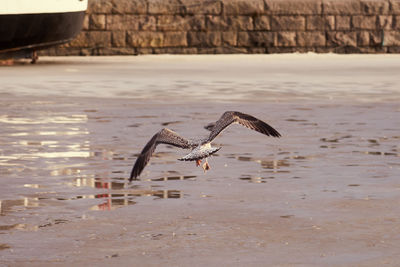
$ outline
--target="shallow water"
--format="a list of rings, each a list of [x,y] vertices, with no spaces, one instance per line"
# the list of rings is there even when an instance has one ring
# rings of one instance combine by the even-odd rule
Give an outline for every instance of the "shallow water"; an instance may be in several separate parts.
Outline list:
[[[150,78],[152,62],[148,62],[135,91],[136,72],[131,80],[129,73],[117,73],[122,79],[109,78],[110,92],[103,88],[92,97],[84,97],[87,88],[96,93],[96,68],[106,69],[131,67],[135,61],[104,62],[93,69],[90,78],[86,76],[93,64],[61,63],[55,64],[51,59],[50,63],[34,66],[17,65],[5,71],[23,73],[28,77],[21,81],[6,79],[1,90],[0,109],[0,215],[0,232],[4,238],[0,248],[1,257],[8,262],[28,262],[34,258],[44,263],[51,258],[29,250],[21,243],[24,233],[41,231],[65,224],[83,222],[89,219],[106,220],[111,216],[105,211],[120,210],[124,213],[136,213],[159,205],[179,212],[179,205],[202,205],[204,199],[210,199],[210,204],[235,210],[231,203],[240,200],[250,210],[254,209],[276,215],[277,219],[290,220],[308,218],[332,219],[326,210],[341,211],[348,209],[344,201],[355,200],[398,201],[400,193],[400,119],[400,85],[394,76],[390,80],[387,76],[367,84],[360,80],[353,83],[328,81],[330,88],[322,87],[323,79],[314,85],[303,76],[300,81],[289,83],[275,72],[274,96],[262,98],[269,93],[251,79],[245,84],[233,80],[227,85],[214,77],[206,78],[203,85],[212,88],[190,96],[191,91],[203,86],[192,80],[184,80],[177,74],[168,77],[167,90]],[[236,110],[248,113],[266,121],[283,134],[281,139],[267,137],[237,125],[231,127],[214,141],[223,148],[209,160],[212,169],[205,173],[193,163],[176,161],[187,152],[170,146],[160,146],[137,182],[128,183],[128,177],[137,155],[153,134],[163,127],[167,127],[189,138],[204,137],[208,132],[202,127],[216,120],[226,110]],[[35,83],[37,69],[46,68],[56,68],[41,80],[54,79],[54,84],[44,82],[43,87],[55,86],[51,94]],[[133,89],[124,98],[120,97],[120,84],[126,80]],[[355,208],[352,220],[362,220],[364,212],[380,214],[379,210],[361,209],[359,214]],[[386,92],[369,88],[384,83],[391,84]],[[71,97],[62,94],[69,83],[74,83]],[[370,255],[366,252],[348,258],[366,260]],[[249,76],[257,76],[261,84],[266,83],[263,76],[250,72]],[[178,59],[174,66],[178,69],[188,67]],[[181,99],[173,96],[183,88]],[[314,90],[302,91],[307,86],[315,86]],[[264,197],[268,197],[268,208],[263,205]],[[256,61],[253,70],[258,64],[267,69],[264,63]],[[399,223],[398,218],[391,216],[392,223]],[[240,72],[242,67],[238,64],[233,71]],[[356,78],[366,74],[359,69]],[[80,74],[70,77],[71,69]],[[340,88],[353,88],[350,93]],[[158,89],[149,89],[154,82]],[[328,98],[321,92],[330,91]],[[333,259],[324,263],[337,264]],[[28,78],[33,78],[33,83],[28,85]],[[393,244],[400,245],[396,236]],[[232,88],[228,93],[222,87]],[[282,59],[283,68],[288,63]],[[338,84],[337,91],[331,89]],[[313,263],[306,259],[302,263]]]
[[[46,103],[36,100],[18,99],[16,103],[3,108],[0,121],[2,130],[1,173],[2,180],[6,182],[2,191],[2,215],[9,214],[15,205],[19,211],[36,207],[52,206],[56,201],[58,206],[76,206],[77,215],[89,209],[113,208],[136,203],[142,197],[160,198],[181,197],[185,195],[164,182],[180,182],[179,188],[190,186],[199,179],[210,179],[214,182],[223,182],[240,185],[243,181],[255,183],[264,183],[272,179],[307,179],[309,183],[314,179],[322,179],[320,183],[344,186],[355,184],[370,186],[377,182],[384,183],[396,182],[396,174],[400,169],[399,150],[399,112],[397,103],[361,104],[307,104],[307,108],[293,103],[241,104],[240,109],[267,121],[282,133],[282,139],[269,138],[235,125],[214,141],[224,148],[210,159],[212,170],[205,174],[191,163],[176,161],[186,152],[169,146],[160,146],[141,177],[141,182],[128,183],[127,178],[137,155],[152,135],[166,125],[186,137],[202,137],[208,133],[202,126],[216,119],[227,109],[233,109],[229,104],[210,105],[180,104],[179,108],[166,104],[154,104],[149,107],[142,104],[124,100],[111,100],[99,107],[90,100],[71,99],[72,105],[50,101]],[[20,106],[29,107],[29,111],[21,112]],[[385,178],[384,182],[376,181],[370,178]],[[8,104],[17,99],[8,98]],[[168,123],[171,117],[175,123]]]

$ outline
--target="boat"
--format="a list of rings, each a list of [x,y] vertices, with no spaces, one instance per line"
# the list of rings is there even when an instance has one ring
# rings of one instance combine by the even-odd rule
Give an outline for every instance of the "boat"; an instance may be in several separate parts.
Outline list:
[[[86,9],[88,4],[87,0],[0,0],[0,59],[31,57],[33,62],[37,60],[36,51],[39,50],[69,42],[80,32],[83,24]]]

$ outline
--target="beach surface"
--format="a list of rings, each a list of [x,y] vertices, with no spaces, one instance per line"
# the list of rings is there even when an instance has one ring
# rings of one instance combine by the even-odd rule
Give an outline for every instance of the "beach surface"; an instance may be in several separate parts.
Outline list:
[[[400,55],[338,55],[294,54],[290,55],[235,55],[104,57],[42,57],[36,65],[21,62],[0,68],[0,265],[9,266],[206,266],[400,266]],[[231,126],[214,142],[223,148],[208,160],[212,169],[205,173],[192,162],[182,162],[177,160],[189,151],[161,144],[138,180],[129,184],[128,177],[138,154],[153,135],[165,126],[188,138],[200,138],[208,135],[204,126],[217,120],[225,110],[235,110],[250,114],[269,123],[282,134],[281,138],[268,137],[238,125]]]

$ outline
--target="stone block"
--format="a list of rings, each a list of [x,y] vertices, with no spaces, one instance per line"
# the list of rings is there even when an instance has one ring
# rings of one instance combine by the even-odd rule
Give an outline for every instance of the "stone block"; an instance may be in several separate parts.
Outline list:
[[[157,28],[162,31],[189,31],[187,30],[200,31],[205,30],[206,26],[205,25],[205,20],[204,16],[200,15],[193,16],[171,15],[161,15],[163,16],[158,16],[157,22]]]
[[[192,15],[194,16],[190,16],[189,22],[190,26],[190,29],[194,31],[202,31],[206,30],[206,21],[205,16],[201,15]]]
[[[371,31],[370,30],[369,35],[370,46],[375,47],[379,46],[383,46],[383,39],[384,33],[381,31]]]
[[[79,33],[72,41],[67,44],[70,47],[88,47],[88,35],[86,31],[83,31]]]
[[[387,53],[387,51],[385,47],[376,46],[374,47],[360,47],[359,50],[360,53],[377,54]]]
[[[267,48],[267,53],[301,53],[314,52],[315,50],[315,48],[307,47],[274,47],[270,48]]]
[[[268,47],[275,46],[276,40],[276,33],[272,32],[239,32],[238,37],[238,46],[243,47]]]
[[[237,45],[243,47],[250,47],[251,45],[250,39],[249,32],[238,32],[238,36]]]
[[[350,30],[351,28],[351,17],[349,16],[335,16],[335,20],[336,24],[335,29],[338,30]]]
[[[400,46],[394,46],[386,48],[388,49],[387,52],[390,53],[395,53],[399,54],[400,52]]]
[[[271,26],[271,30],[277,31],[281,31],[290,30],[288,31],[297,30],[305,30],[305,17],[303,16],[271,16],[270,20]]]
[[[64,47],[60,46],[55,48],[55,47],[43,50],[40,50],[38,52],[37,50],[39,58],[41,56],[81,56],[86,55],[81,53],[82,49],[80,48]]]
[[[352,25],[353,29],[360,30],[375,30],[376,28],[376,16],[362,15],[360,16],[353,16],[352,19]]]
[[[185,14],[185,7],[181,3],[179,0],[148,0],[148,13],[151,14],[171,15],[180,14]]]
[[[219,32],[188,32],[187,34],[188,46],[191,47],[212,47],[221,46],[222,41],[221,38],[221,33]]]
[[[207,16],[206,19],[206,26],[207,30],[212,31],[229,31],[233,30],[238,31],[242,31],[253,30],[253,24],[252,17],[248,16]]]
[[[269,30],[271,29],[269,17],[267,16],[262,15],[260,16],[255,16],[254,19],[254,29],[257,30]]]
[[[231,47],[224,47],[224,50],[222,52],[226,54],[240,54],[249,53],[253,53],[252,51],[249,51],[253,48],[245,48]],[[254,48],[253,47],[254,54],[257,50],[257,54],[258,53],[265,53],[263,52],[258,52],[262,50],[265,51],[265,48]]]
[[[389,46],[387,47],[394,46],[400,46],[400,32],[398,31],[385,31],[384,35],[384,39],[383,42],[384,46]]]
[[[277,42],[276,46],[281,47],[292,47],[296,46],[296,32],[277,32]]]
[[[315,53],[333,53],[335,52],[335,48],[329,47],[318,47],[316,48],[315,49]]]
[[[361,5],[359,0],[323,0],[322,3],[323,13],[329,15],[346,15],[361,14]]]
[[[366,50],[370,50],[369,47],[365,47],[347,46],[339,46],[334,48],[333,52],[339,54],[359,54]]]
[[[105,31],[89,31],[91,32],[86,32],[88,44],[87,43],[87,47],[92,47],[90,48],[97,47],[110,47],[111,45],[111,32]]]
[[[328,32],[327,38],[327,45],[330,46],[351,46],[356,47],[357,45],[357,32]]]
[[[319,16],[307,16],[306,19],[306,29],[309,30],[334,30],[335,28],[335,21],[334,16],[321,16],[317,15]]]
[[[265,0],[265,13],[269,14],[294,15],[314,15],[322,13],[322,0],[287,0],[281,1],[283,0]]]
[[[389,13],[392,14],[400,15],[400,0],[389,0]]]
[[[127,31],[127,45],[131,46],[132,47],[151,48],[158,47],[162,47],[163,43],[163,33],[161,32],[153,32],[131,31]]]
[[[88,30],[89,28],[89,16],[91,15],[87,14],[86,14],[83,21],[82,30]]]
[[[73,54],[71,55],[76,55],[75,52],[77,50],[79,51],[79,54],[77,55],[82,56],[88,56],[92,55],[92,50],[94,49],[88,48],[81,48],[79,49],[73,50]],[[70,49],[68,49],[68,56],[70,52]]]
[[[135,48],[137,55],[149,54],[153,54],[153,51],[156,49],[151,48],[142,48],[138,47],[140,48]],[[158,48],[157,49],[161,49],[159,48]]]
[[[264,1],[262,0],[222,0],[223,6],[223,12],[228,15],[249,15],[260,14],[264,13]]]
[[[358,35],[357,42],[358,46],[369,46],[370,42],[370,36],[368,31],[360,31],[359,33],[358,31]]]
[[[248,53],[255,54],[265,54],[267,52],[266,49],[267,48],[260,47],[257,47],[253,48],[248,48],[246,52]],[[240,53],[239,51],[238,53]]]
[[[301,47],[321,47],[326,46],[326,39],[325,32],[322,32],[315,31],[311,32],[298,32],[297,35],[298,45]]]
[[[394,30],[400,30],[400,16],[393,16],[392,27]]]
[[[226,32],[222,32],[221,34],[222,40],[222,45],[227,46],[236,46],[237,44],[237,32],[235,31],[230,31]]]
[[[90,14],[89,17],[89,29],[92,30],[104,30],[106,27],[106,15],[102,14]]]
[[[384,29],[389,30],[393,28],[393,16],[383,15],[379,15],[377,18],[377,25],[378,29]]]
[[[386,0],[362,0],[360,1],[361,7],[361,11],[365,14],[379,14],[384,15],[389,13],[389,2]]]
[[[188,19],[190,17],[178,15],[161,15],[157,17],[157,29],[160,31],[178,31],[178,30],[182,31],[186,31],[190,29],[190,24],[189,26]]]
[[[212,15],[217,15],[221,14],[222,10],[222,2],[218,1],[200,0],[192,1],[194,0],[181,0],[182,3],[186,11],[186,14],[188,14],[205,15],[203,14]]]
[[[147,4],[146,0],[111,0],[112,6],[112,11],[110,12],[117,14],[146,14],[147,12]]]
[[[241,53],[239,54],[247,53],[247,49],[246,48],[228,47],[217,47],[213,48],[198,48],[198,54],[234,54]]]
[[[90,0],[92,1],[88,1],[88,12],[91,14],[107,14],[111,13],[111,12],[113,5],[111,1],[107,0]]]
[[[115,30],[119,31],[124,30],[138,30],[139,28],[138,17],[135,15],[123,15],[115,14],[113,15],[107,15],[106,22],[106,26],[107,30]]]
[[[179,31],[177,32],[166,32],[164,33],[164,37],[163,46],[166,47],[186,47],[188,44],[187,39],[186,32]]]
[[[81,48],[79,49],[80,51],[80,55],[83,56],[88,56],[92,55],[92,50],[94,49],[88,48]]]
[[[179,47],[180,48],[171,47],[167,47],[165,48],[154,48],[153,51],[154,54],[197,54],[197,48]]]
[[[144,31],[156,31],[157,25],[157,21],[155,16],[147,15],[138,15],[136,18],[138,22],[138,24],[139,30]]]
[[[111,38],[112,37],[111,43],[112,47],[125,47],[126,45],[126,35],[125,31],[114,31],[113,30]]]
[[[106,25],[107,30],[143,30],[156,31],[156,20],[154,16],[140,15],[125,15],[116,14],[112,15],[107,15],[106,21]]]
[[[100,48],[93,51],[92,50],[92,55],[102,56],[109,55],[136,55],[136,49],[134,48]]]

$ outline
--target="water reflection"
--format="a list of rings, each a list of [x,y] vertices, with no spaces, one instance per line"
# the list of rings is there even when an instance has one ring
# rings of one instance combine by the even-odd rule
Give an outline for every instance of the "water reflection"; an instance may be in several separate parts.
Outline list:
[[[165,181],[182,180],[193,179],[197,177],[198,176],[190,175],[192,176],[188,175],[189,176],[184,175],[181,175],[177,176],[166,176],[158,178],[154,178],[150,180],[153,181]]]
[[[338,148],[341,143],[343,143],[343,140],[349,138],[349,141],[345,143],[345,146],[350,146],[354,147],[361,148],[360,150],[354,150],[350,153],[355,153],[368,155],[389,156],[399,157],[400,155],[398,152],[397,145],[387,145],[392,141],[397,140],[397,136],[388,137],[386,136],[375,138],[369,138],[359,137],[351,135],[344,135],[344,136],[325,138],[321,138],[320,141],[326,143],[332,143],[328,145],[321,145],[320,148]]]
[[[77,175],[81,173],[81,169],[78,167],[72,167],[64,168],[61,166],[57,166],[57,168],[56,170],[52,170],[50,173],[51,176],[66,176]]]
[[[21,186],[31,191],[28,196],[13,200],[0,200],[0,214],[5,215],[11,212],[19,212],[27,209],[47,206],[72,205],[67,201],[74,201],[80,208],[95,210],[109,210],[128,205],[135,204],[138,197],[151,197],[155,199],[180,198],[184,195],[178,190],[159,190],[152,187],[145,189],[135,185],[128,184],[124,178],[105,178],[111,173],[122,173],[119,171],[111,170],[106,161],[125,161],[131,159],[125,151],[122,153],[114,152],[115,147],[109,148],[110,137],[99,147],[93,147],[91,143],[91,133],[88,127],[99,122],[111,123],[110,116],[89,116],[85,114],[61,114],[57,112],[45,112],[32,110],[27,117],[18,115],[0,115],[0,123],[3,133],[1,140],[6,149],[0,149],[0,173],[10,177],[22,173],[41,177],[58,178],[43,184],[33,182]],[[101,179],[95,170],[100,167],[102,171]],[[68,179],[72,182],[60,183],[58,179]],[[176,180],[172,177],[163,177],[163,180]],[[89,109],[84,112],[96,112],[98,111]],[[167,124],[175,124],[179,121],[172,121]],[[154,156],[163,156],[162,151]],[[189,176],[181,179],[188,179],[193,178]],[[65,190],[65,185],[69,186],[69,189]],[[75,187],[82,187],[77,191]],[[111,137],[116,140],[115,136]],[[75,192],[79,191],[79,195]]]
[[[66,128],[65,131],[53,130],[46,130],[48,131],[41,130],[31,131],[31,129],[25,129],[28,131],[23,131],[23,130],[7,134],[7,135],[12,137],[31,136],[59,136],[64,135],[68,136],[83,135],[88,135],[90,131],[84,130],[82,130],[78,128]]]
[[[182,192],[178,190],[136,190],[130,193],[123,193],[101,194],[85,196],[88,197],[100,198],[105,200],[103,203],[93,206],[89,209],[94,210],[111,210],[120,207],[135,204],[137,203],[132,199],[139,197],[156,197],[153,199],[161,199],[178,198],[182,198]]]
[[[166,126],[170,125],[179,124],[183,122],[181,121],[168,121],[170,122],[165,122],[161,123],[162,126]]]
[[[240,161],[253,162],[260,164],[262,168],[268,170],[267,172],[279,173],[283,173],[290,172],[289,170],[282,170],[282,168],[285,168],[290,166],[289,162],[288,161],[289,158],[294,158],[298,160],[299,156],[288,157],[286,158],[288,159],[277,160],[276,159],[272,160],[267,160],[256,158],[255,158],[248,156],[238,156],[234,154],[231,154],[226,157],[236,159]]]
[[[354,153],[358,153],[368,155],[372,155],[387,156],[391,156],[400,157],[400,154],[392,152],[375,151],[351,151]]]
[[[32,118],[32,117],[13,116],[5,115],[1,115],[0,118],[0,123],[15,124],[47,124],[51,123],[60,124],[67,124],[86,123],[88,119],[87,115],[83,114],[73,114],[69,116],[41,116]]]
[[[10,249],[11,247],[9,245],[5,244],[0,244],[0,250]]]
[[[266,180],[267,178],[257,176],[247,175],[243,175],[238,179],[242,180],[247,181],[251,183],[266,183]],[[270,179],[274,179],[274,177],[270,177],[272,178],[268,178]]]
[[[77,187],[89,187],[99,189],[107,189],[107,192],[104,192],[96,194],[83,195],[68,199],[106,199],[103,203],[94,206],[89,209],[94,210],[111,210],[122,206],[131,205],[137,203],[132,199],[139,197],[147,197],[152,196],[158,199],[180,198],[184,196],[180,190],[163,190],[143,189],[138,185],[130,185],[125,178],[120,178],[121,181],[99,178],[76,178],[73,182],[67,183],[67,185]],[[174,177],[162,177],[168,180]],[[196,176],[187,176],[186,179],[192,178]],[[158,187],[156,184],[150,187]],[[155,179],[155,181],[160,181],[162,180]]]
[[[90,187],[100,189],[111,189],[116,190],[125,189],[128,183],[124,182],[114,181],[108,179],[96,178],[77,178],[72,182],[67,182],[66,184],[70,186],[77,187]]]
[[[0,225],[0,231],[4,231],[17,230],[23,230],[28,228],[28,225],[27,224],[23,224],[17,223],[18,224],[4,225]]]
[[[24,197],[20,199],[12,200],[0,200],[0,215],[3,216],[11,212],[16,212],[31,208],[48,205],[51,205],[51,201],[90,200],[100,199],[101,203],[90,207],[89,210],[112,210],[123,206],[132,205],[138,203],[133,199],[140,197],[154,197],[154,199],[169,199],[173,198],[175,199],[184,197],[182,191],[178,190],[164,190],[142,189],[131,189],[120,192],[105,192],[94,194],[79,195],[70,197],[54,197],[50,196],[30,197]],[[36,188],[37,187],[29,185],[28,187]]]
[[[344,139],[348,139],[354,137],[351,135],[343,135],[345,136],[333,137],[325,138],[325,137],[320,139],[321,142],[330,143],[337,143],[343,140]]]
[[[60,163],[64,163],[73,159],[87,158],[92,157],[89,140],[86,139],[90,133],[86,127],[89,117],[85,114],[60,114],[48,112],[37,112],[33,111],[28,113],[30,117],[15,115],[0,115],[0,124],[3,134],[2,139],[2,143],[6,149],[2,150],[0,154],[0,168],[3,167],[2,173],[9,175],[14,175],[18,173],[27,171],[31,172],[44,171],[51,172],[51,176],[57,176],[62,172],[55,170]]]
[[[14,200],[0,200],[0,215],[3,216],[10,212],[17,211],[22,207],[25,208],[34,207],[38,207],[39,205],[39,198],[33,198],[25,197],[20,199]]]
[[[274,171],[279,172],[278,170],[283,167],[289,167],[290,165],[287,160],[272,160],[268,161],[265,160],[261,161],[261,166],[265,169],[269,169]],[[279,171],[282,172],[282,171],[283,170]]]

